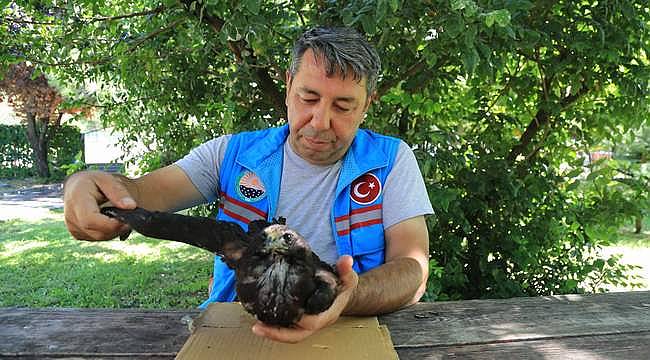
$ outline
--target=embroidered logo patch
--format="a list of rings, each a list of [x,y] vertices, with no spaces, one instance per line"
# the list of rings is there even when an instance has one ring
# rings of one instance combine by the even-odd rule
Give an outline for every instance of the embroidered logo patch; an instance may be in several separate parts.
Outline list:
[[[353,181],[351,185],[350,196],[353,201],[361,205],[366,205],[375,201],[381,195],[382,186],[378,178],[373,173],[367,173]]]
[[[266,194],[265,188],[258,176],[252,172],[246,170],[241,173],[236,184],[237,188],[236,190],[239,197],[243,200],[247,202],[253,202],[258,201],[264,198]]]

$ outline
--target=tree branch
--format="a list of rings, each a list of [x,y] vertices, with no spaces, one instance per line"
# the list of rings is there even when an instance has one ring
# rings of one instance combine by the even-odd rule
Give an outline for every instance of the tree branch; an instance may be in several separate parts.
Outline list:
[[[61,67],[85,64],[88,65],[98,65],[107,63],[114,59],[116,55],[110,55],[94,60],[80,60],[65,62],[50,63],[34,59],[24,59],[37,64],[53,67]],[[126,51],[126,53],[131,53],[137,49],[141,45],[145,42],[161,34],[170,30],[187,19],[183,18],[180,18],[162,28],[155,30],[140,38],[134,41],[130,47]]]
[[[301,10],[298,5],[295,1],[291,1],[291,3],[299,17],[301,24],[304,28],[305,24],[306,26],[306,22]]]
[[[158,14],[168,9],[165,5],[161,5],[156,8],[149,10],[128,14],[115,16],[105,17],[98,17],[87,19],[83,19],[82,21],[92,22],[105,21],[109,21],[122,19],[143,16],[155,14]]]
[[[420,61],[413,64],[403,73],[393,78],[393,79],[382,82],[377,91],[377,97],[380,97],[397,84],[404,79],[413,76],[423,70],[425,65],[426,65],[426,61],[424,59]]]
[[[519,143],[513,147],[507,157],[510,162],[514,161],[519,155],[523,154],[538,132],[550,122],[550,114],[540,105],[538,110],[535,116],[526,129],[520,138]],[[581,97],[587,93],[590,89],[583,84],[578,92],[565,97],[559,101],[559,106],[560,110],[563,110],[577,101]],[[535,151],[526,158],[529,158],[540,150],[539,146]]]
[[[23,24],[42,25],[58,25],[58,23],[52,22],[43,22],[37,21],[25,20],[9,17],[6,17],[2,18],[2,22],[6,21],[17,24]]]
[[[163,28],[158,29],[154,31],[135,41],[132,46],[127,49],[127,54],[132,52],[143,43],[151,39],[160,34],[170,30],[185,20],[185,18],[179,18]]]
[[[154,14],[158,14],[168,9],[165,5],[161,5],[157,7],[157,8],[129,14],[113,16],[103,17],[105,16],[100,17],[86,18],[88,19],[78,18],[81,23],[90,23],[102,21],[110,21],[128,18],[150,15]],[[27,20],[17,18],[9,17],[4,17],[2,21],[7,21],[12,23],[21,24],[44,25],[52,26],[57,25],[61,25],[61,23],[53,22],[47,22]]]
[[[523,153],[542,126],[543,126],[549,122],[549,114],[543,109],[538,109],[537,113],[533,119],[529,124],[524,132],[520,138],[519,143],[514,146],[511,150],[507,157],[510,162],[514,161],[519,155]]]
[[[287,115],[286,106],[284,102],[284,96],[273,81],[270,72],[270,68],[268,65],[264,66],[258,64],[258,61],[252,50],[247,45],[245,41],[241,40],[237,41],[228,41],[228,46],[231,51],[240,65],[244,64],[254,69],[254,72],[259,82],[260,88],[267,101],[272,104],[278,117],[286,119]],[[185,5],[187,10],[192,13],[202,22],[206,23],[216,33],[220,32],[225,22],[223,19],[206,13],[200,8],[195,8],[192,12],[191,7],[193,0],[181,0]]]

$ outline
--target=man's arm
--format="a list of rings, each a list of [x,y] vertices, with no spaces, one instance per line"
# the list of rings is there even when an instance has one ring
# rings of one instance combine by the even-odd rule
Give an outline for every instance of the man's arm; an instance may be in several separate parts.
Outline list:
[[[118,221],[100,214],[99,206],[107,202],[119,208],[130,209],[140,206],[149,210],[174,211],[192,206],[205,201],[202,196],[184,172],[177,165],[169,165],[136,179],[130,179],[121,175],[117,175],[96,171],[87,171],[74,174],[66,182],[64,188],[64,207],[65,221],[68,229],[75,238],[83,240],[106,240],[114,238],[120,233],[126,230],[126,226]]]
[[[340,292],[331,307],[326,311],[317,315],[304,315],[298,323],[292,328],[270,326],[258,321],[252,329],[255,334],[279,341],[293,343],[299,342],[319,330],[333,323],[342,315],[374,315],[394,311],[418,301],[424,293],[428,276],[428,233],[424,216],[417,216],[394,225],[385,231],[386,245],[386,263],[359,276],[352,269],[352,257],[342,256],[336,264],[341,283]]]
[[[359,282],[350,301],[343,312],[344,315],[374,315],[391,312],[415,303],[421,298],[425,291],[428,274],[429,238],[424,216],[417,216],[393,225],[385,231],[386,245],[385,264],[369,271],[359,276]]]

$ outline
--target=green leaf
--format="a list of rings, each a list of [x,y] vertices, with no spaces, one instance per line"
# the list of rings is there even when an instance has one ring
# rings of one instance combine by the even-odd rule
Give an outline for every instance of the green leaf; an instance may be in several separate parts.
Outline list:
[[[365,15],[361,17],[361,20],[362,26],[366,34],[370,35],[374,35],[376,31],[376,26],[375,19],[370,16],[366,15]]]
[[[464,49],[462,56],[462,60],[464,68],[467,74],[473,74],[479,62],[479,55],[477,49],[473,46]]]
[[[378,0],[377,3],[375,14],[375,16],[378,22],[382,21],[386,16],[388,12],[389,8],[388,0]]]
[[[389,4],[392,12],[395,12],[399,10],[400,6],[400,0],[389,0]]]
[[[489,15],[484,18],[484,21],[487,27],[492,27],[495,21],[495,18],[493,16],[489,16]]]
[[[572,290],[576,288],[579,282],[573,279],[567,279],[565,283],[565,290]]]
[[[244,0],[243,3],[244,8],[246,9],[255,15],[258,15],[260,11],[261,2],[258,0]]]
[[[511,15],[509,11],[504,9],[495,10],[488,13],[484,14],[484,21],[487,27],[492,27],[495,22],[498,26],[503,27],[510,25]]]

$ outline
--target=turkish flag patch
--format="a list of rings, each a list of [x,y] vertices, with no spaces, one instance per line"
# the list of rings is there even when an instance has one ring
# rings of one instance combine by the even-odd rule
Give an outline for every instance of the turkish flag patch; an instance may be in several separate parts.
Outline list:
[[[367,205],[372,203],[381,195],[382,185],[378,178],[373,173],[366,173],[353,181],[350,190],[350,198],[356,203],[360,205]]]

